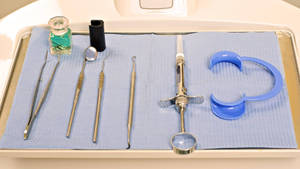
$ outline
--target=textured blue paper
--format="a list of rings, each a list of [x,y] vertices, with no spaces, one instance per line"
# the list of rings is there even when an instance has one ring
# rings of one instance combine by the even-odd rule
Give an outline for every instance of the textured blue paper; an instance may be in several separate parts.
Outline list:
[[[42,28],[34,28],[12,106],[5,133],[0,141],[0,148],[85,149],[125,149],[127,145],[127,122],[131,65],[131,56],[136,56],[137,74],[132,139],[132,149],[170,149],[170,137],[179,131],[179,114],[172,108],[161,108],[157,105],[159,100],[174,96],[176,92],[175,75],[176,35],[126,35],[110,34],[106,35],[107,48],[99,57],[96,62],[87,63],[83,88],[76,112],[70,140],[65,137],[77,80],[83,61],[83,52],[89,45],[89,36],[77,35],[72,36],[73,47],[71,56],[63,56],[45,104],[42,108],[33,126],[29,140],[23,141],[23,133],[29,114],[31,101],[38,75],[42,65],[45,53],[48,49],[48,31]],[[250,63],[244,63],[244,71],[240,72],[236,67],[228,63],[222,63],[215,66],[211,72],[208,68],[209,58],[214,53],[221,50],[231,50],[243,56],[256,57],[271,63],[284,74],[278,42],[275,33],[233,33],[208,32],[184,35],[184,51],[186,58],[185,80],[189,95],[202,95],[206,98],[203,105],[189,105],[185,117],[187,130],[198,138],[198,149],[235,148],[297,148],[292,121],[286,84],[280,94],[269,100],[261,102],[251,102],[247,103],[246,113],[239,120],[227,121],[214,116],[210,109],[209,96],[213,93],[218,98],[224,101],[233,101],[237,99],[244,93],[248,95],[257,95],[268,91],[272,87],[273,77],[261,67]],[[98,144],[92,143],[92,135],[96,106],[98,79],[102,61],[105,56],[108,56],[105,64],[105,85],[100,120]],[[57,60],[55,56],[49,56],[42,83],[43,89]]]

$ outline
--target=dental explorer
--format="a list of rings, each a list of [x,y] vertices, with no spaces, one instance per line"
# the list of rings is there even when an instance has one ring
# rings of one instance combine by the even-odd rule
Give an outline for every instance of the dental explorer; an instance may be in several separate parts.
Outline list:
[[[130,141],[132,125],[133,116],[134,102],[135,88],[136,72],[136,56],[133,56],[132,59],[132,69],[131,76],[130,93],[129,109],[128,112],[128,125],[127,123],[128,130],[127,137],[128,145],[127,149],[130,149],[131,146]]]
[[[104,78],[104,74],[105,58],[104,58],[102,63],[102,67],[99,77],[98,93],[97,102],[96,115],[94,124],[93,141],[95,143],[97,142],[97,138],[98,132],[99,121],[100,115],[101,105],[103,90]]]

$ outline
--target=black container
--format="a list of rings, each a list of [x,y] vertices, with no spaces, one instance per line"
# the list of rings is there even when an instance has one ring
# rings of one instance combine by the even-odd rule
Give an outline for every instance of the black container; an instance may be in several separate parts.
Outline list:
[[[103,20],[91,20],[91,25],[89,25],[90,37],[90,45],[96,48],[98,52],[100,52],[104,51],[106,47],[105,40],[104,28],[104,24]]]

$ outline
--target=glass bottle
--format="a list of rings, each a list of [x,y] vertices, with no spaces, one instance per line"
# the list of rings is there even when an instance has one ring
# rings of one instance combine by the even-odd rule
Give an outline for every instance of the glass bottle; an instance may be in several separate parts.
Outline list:
[[[50,27],[49,39],[50,47],[50,52],[53,56],[54,55],[71,54],[72,44],[71,39],[72,33],[70,28],[69,27],[69,21],[66,17],[62,16],[57,16],[52,18],[51,18],[48,23]]]

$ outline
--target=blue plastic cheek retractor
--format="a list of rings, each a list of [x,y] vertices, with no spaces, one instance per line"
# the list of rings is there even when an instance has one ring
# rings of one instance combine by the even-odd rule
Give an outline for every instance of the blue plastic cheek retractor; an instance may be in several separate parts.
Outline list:
[[[227,62],[231,63],[235,65],[242,71],[242,61],[246,61],[255,62],[255,63],[263,66],[273,75],[274,79],[274,85],[272,89],[267,93],[257,96],[253,96],[249,97],[244,94],[240,100],[231,103],[227,103],[219,100],[212,94],[210,98],[212,112],[217,116],[222,119],[228,120],[232,120],[240,118],[244,113],[245,111],[245,102],[248,101],[261,101],[269,99],[273,97],[278,94],[281,90],[283,86],[283,79],[281,74],[278,69],[277,69],[272,65],[271,64],[259,59],[250,57],[242,57],[235,53],[230,51],[222,51],[215,53],[211,58],[209,68],[210,70],[215,65],[222,62]]]

